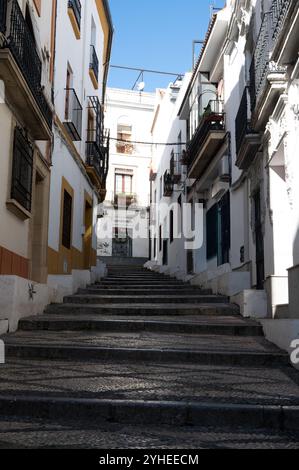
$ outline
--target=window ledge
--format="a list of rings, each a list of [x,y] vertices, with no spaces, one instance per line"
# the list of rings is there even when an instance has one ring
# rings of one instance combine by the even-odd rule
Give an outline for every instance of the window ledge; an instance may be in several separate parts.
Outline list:
[[[7,209],[19,218],[24,221],[32,218],[32,214],[28,211],[19,203],[14,199],[10,199],[6,201],[6,203]]]

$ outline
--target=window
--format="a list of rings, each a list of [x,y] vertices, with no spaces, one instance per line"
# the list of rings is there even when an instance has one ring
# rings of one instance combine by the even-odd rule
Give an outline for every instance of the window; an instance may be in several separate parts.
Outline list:
[[[132,137],[132,126],[126,123],[121,124],[120,122],[117,127],[117,152],[119,153],[128,154],[132,154],[133,152]]]
[[[14,135],[13,158],[12,184],[11,189],[11,198],[15,200],[28,211],[31,212],[32,192],[33,164],[33,148],[22,129],[16,126]]]
[[[73,85],[73,75],[72,70],[69,64],[68,64],[67,68],[66,83],[65,106],[65,120],[69,120],[70,118],[70,92]]]
[[[64,189],[63,211],[62,237],[62,244],[65,248],[70,249],[71,247],[71,239],[72,217],[72,198],[70,194],[65,190]]]
[[[115,194],[125,194],[129,195],[132,194],[133,182],[133,175],[127,174],[120,174],[116,173],[115,176]]]
[[[207,213],[206,217],[207,229],[207,259],[211,259],[217,256],[218,252],[218,206],[216,203]]]

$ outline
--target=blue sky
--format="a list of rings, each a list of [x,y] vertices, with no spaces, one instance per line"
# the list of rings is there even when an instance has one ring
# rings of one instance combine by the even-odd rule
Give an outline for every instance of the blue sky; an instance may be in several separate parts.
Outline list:
[[[192,39],[204,39],[210,17],[210,5],[213,0],[110,0],[110,7],[115,30],[111,64],[150,69],[179,73],[183,73],[192,69]],[[129,72],[116,69],[110,69],[109,80],[109,86],[123,88],[132,88],[139,72]],[[152,91],[157,87],[166,87],[173,77],[146,74],[144,78],[146,85],[145,91]],[[224,0],[215,0],[214,5],[221,8],[224,4]]]

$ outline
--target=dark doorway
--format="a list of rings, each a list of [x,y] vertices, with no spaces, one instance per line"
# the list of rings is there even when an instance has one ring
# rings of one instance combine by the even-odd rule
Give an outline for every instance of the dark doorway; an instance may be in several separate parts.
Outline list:
[[[256,250],[256,273],[257,281],[256,288],[260,290],[264,288],[264,279],[265,275],[264,260],[264,240],[262,228],[261,207],[261,195],[260,191],[257,191],[253,198],[254,202],[255,220],[255,228]]]

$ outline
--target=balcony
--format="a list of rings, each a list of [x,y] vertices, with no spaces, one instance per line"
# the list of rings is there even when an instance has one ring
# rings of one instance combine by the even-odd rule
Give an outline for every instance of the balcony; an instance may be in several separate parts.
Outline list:
[[[274,10],[273,9],[264,15],[260,31],[258,36],[254,54],[250,70],[250,88],[251,110],[253,114],[252,119],[254,128],[260,130],[264,127],[267,120],[274,109],[279,95],[285,91],[286,87],[286,69],[273,61],[271,56],[274,42],[274,38],[277,33],[277,27],[273,21]]]
[[[164,174],[163,180],[164,186],[163,184],[164,189],[163,193],[164,197],[171,197],[173,193],[174,189],[174,185],[173,178],[170,172],[167,170]]]
[[[75,91],[73,88],[66,88],[65,91],[66,92],[65,99],[65,118],[64,125],[69,135],[74,142],[81,141],[82,123],[82,107]]]
[[[102,203],[106,195],[106,179],[108,174],[109,162],[110,134],[108,130],[104,130],[104,120],[103,109],[97,96],[91,96],[89,99],[89,116],[92,123],[89,127],[87,134],[86,149],[86,170],[91,180],[97,189]]]
[[[29,129],[32,136],[35,140],[50,140],[52,133],[52,110],[45,97],[41,85],[42,63],[38,55],[34,39],[28,27],[18,3],[17,0],[2,0],[0,6],[0,78],[5,82],[5,97],[8,103],[15,109],[16,113],[20,115],[25,127]]]
[[[236,164],[240,169],[244,170],[248,169],[251,164],[252,163],[257,151],[260,144],[260,138],[259,134],[252,129],[251,122],[250,102],[249,87],[245,87],[236,119],[235,123],[236,137],[236,149],[237,157]]]
[[[182,154],[180,153],[172,153],[171,159],[170,162],[170,173],[172,177],[172,180],[174,184],[178,184],[181,182],[182,176]]]
[[[113,193],[112,202],[113,203],[115,207],[126,208],[130,207],[132,205],[136,205],[137,203],[137,194],[133,193],[121,193],[115,192],[117,193]]]
[[[202,116],[198,127],[192,139],[189,143],[187,148],[188,176],[190,178],[199,178],[203,172],[207,167],[222,144],[226,134],[225,125],[225,115],[223,111],[223,102],[218,100],[211,100],[205,110]]]
[[[98,89],[99,66],[99,62],[97,54],[94,45],[90,46],[90,57],[89,74],[92,82],[95,89]]]
[[[282,65],[293,63],[297,62],[298,56],[299,26],[299,17],[298,0],[273,0],[272,5],[273,40],[274,44],[272,55],[272,59]]]
[[[68,13],[75,35],[76,39],[80,39],[81,34],[80,29],[81,31],[81,11],[82,9],[80,0],[68,0]]]

